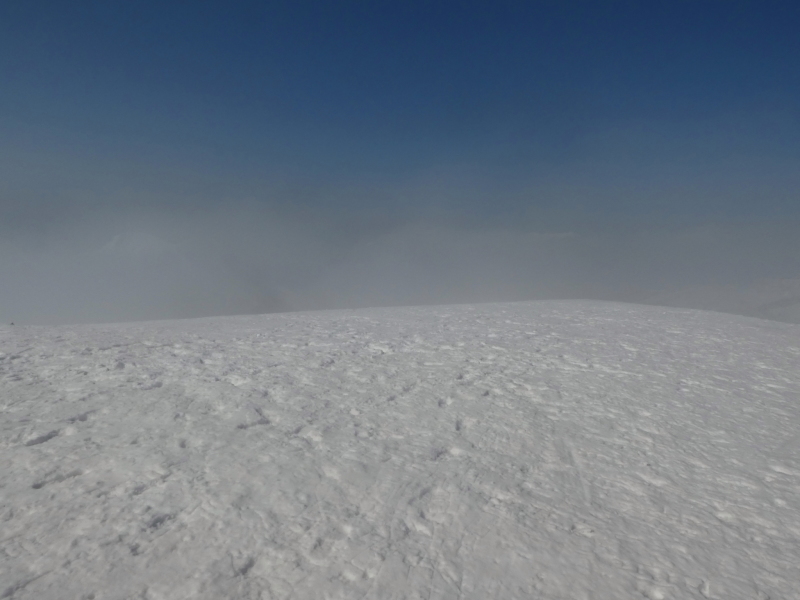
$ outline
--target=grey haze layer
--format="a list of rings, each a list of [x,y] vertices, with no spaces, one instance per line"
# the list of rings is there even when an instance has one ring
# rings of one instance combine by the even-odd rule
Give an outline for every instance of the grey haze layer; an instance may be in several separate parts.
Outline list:
[[[800,577],[800,381],[800,326],[716,313],[592,302],[546,302],[303,313],[120,325],[0,328],[0,594],[9,599],[415,598],[529,598],[772,599],[794,597]]]
[[[620,301],[722,311],[800,323],[800,237],[796,221],[658,226],[607,226],[545,223],[543,219],[525,218],[516,223],[469,223],[452,214],[411,220],[374,215],[308,213],[233,201],[218,210],[170,211],[165,209],[121,214],[119,209],[40,225],[41,229],[0,223],[0,323],[48,324],[113,322],[307,310],[576,298]]]

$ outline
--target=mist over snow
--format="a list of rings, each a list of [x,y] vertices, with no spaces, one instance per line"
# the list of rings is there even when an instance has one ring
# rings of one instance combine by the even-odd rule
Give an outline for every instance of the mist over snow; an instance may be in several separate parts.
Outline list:
[[[434,2],[81,1],[4,0],[0,2],[0,600],[299,600],[485,600],[789,600],[800,591],[800,42],[800,2]]]
[[[0,321],[30,323],[108,322],[318,309],[552,299],[601,299],[717,310],[794,322],[800,318],[800,240],[795,223],[770,221],[701,225],[580,225],[560,228],[551,223],[539,226],[534,218],[476,224],[444,213],[414,217],[369,217],[294,211],[247,202],[229,201],[220,209],[87,212],[40,229],[6,229],[0,243]]]

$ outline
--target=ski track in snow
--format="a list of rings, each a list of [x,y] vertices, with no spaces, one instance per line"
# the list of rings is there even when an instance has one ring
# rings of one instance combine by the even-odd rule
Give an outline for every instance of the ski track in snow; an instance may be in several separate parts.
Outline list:
[[[800,599],[800,326],[706,312],[590,302],[543,302],[305,313],[117,325],[0,329],[0,599],[342,598],[509,599]]]

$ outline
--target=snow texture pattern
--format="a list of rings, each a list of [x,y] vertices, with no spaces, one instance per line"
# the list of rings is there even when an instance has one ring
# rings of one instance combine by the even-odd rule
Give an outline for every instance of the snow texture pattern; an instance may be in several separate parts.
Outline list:
[[[591,302],[543,302],[305,313],[98,326],[0,328],[0,599],[416,599],[788,599],[800,597],[800,326],[707,312]]]

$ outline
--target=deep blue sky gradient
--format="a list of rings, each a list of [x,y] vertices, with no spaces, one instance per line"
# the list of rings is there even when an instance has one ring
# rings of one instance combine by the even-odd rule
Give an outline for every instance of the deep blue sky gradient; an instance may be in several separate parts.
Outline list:
[[[525,227],[546,231],[661,224],[800,219],[800,4],[788,1],[552,2],[403,1],[319,2],[3,1],[0,9],[0,235],[20,237],[103,212],[128,216],[152,206],[177,219],[193,211],[214,211],[240,201],[269,204],[274,210],[343,222],[386,223],[432,219],[488,226]]]
[[[798,155],[797,117],[800,99],[800,7],[790,2],[237,2],[34,2],[4,2],[0,11],[0,112],[3,126],[24,134],[27,128],[54,130],[60,135],[122,154],[153,145],[177,154],[199,152],[236,164],[239,159],[305,174],[329,176],[398,175],[441,163],[472,162],[505,175],[522,175],[532,167],[580,160],[593,152],[582,145],[584,137],[625,122],[656,122],[663,138],[645,146],[633,164],[680,153],[670,138],[690,137],[698,123],[721,118],[740,119],[742,144],[754,142],[756,154]],[[748,131],[748,122],[767,113],[784,114],[786,131]],[[722,143],[702,159],[733,151]]]

